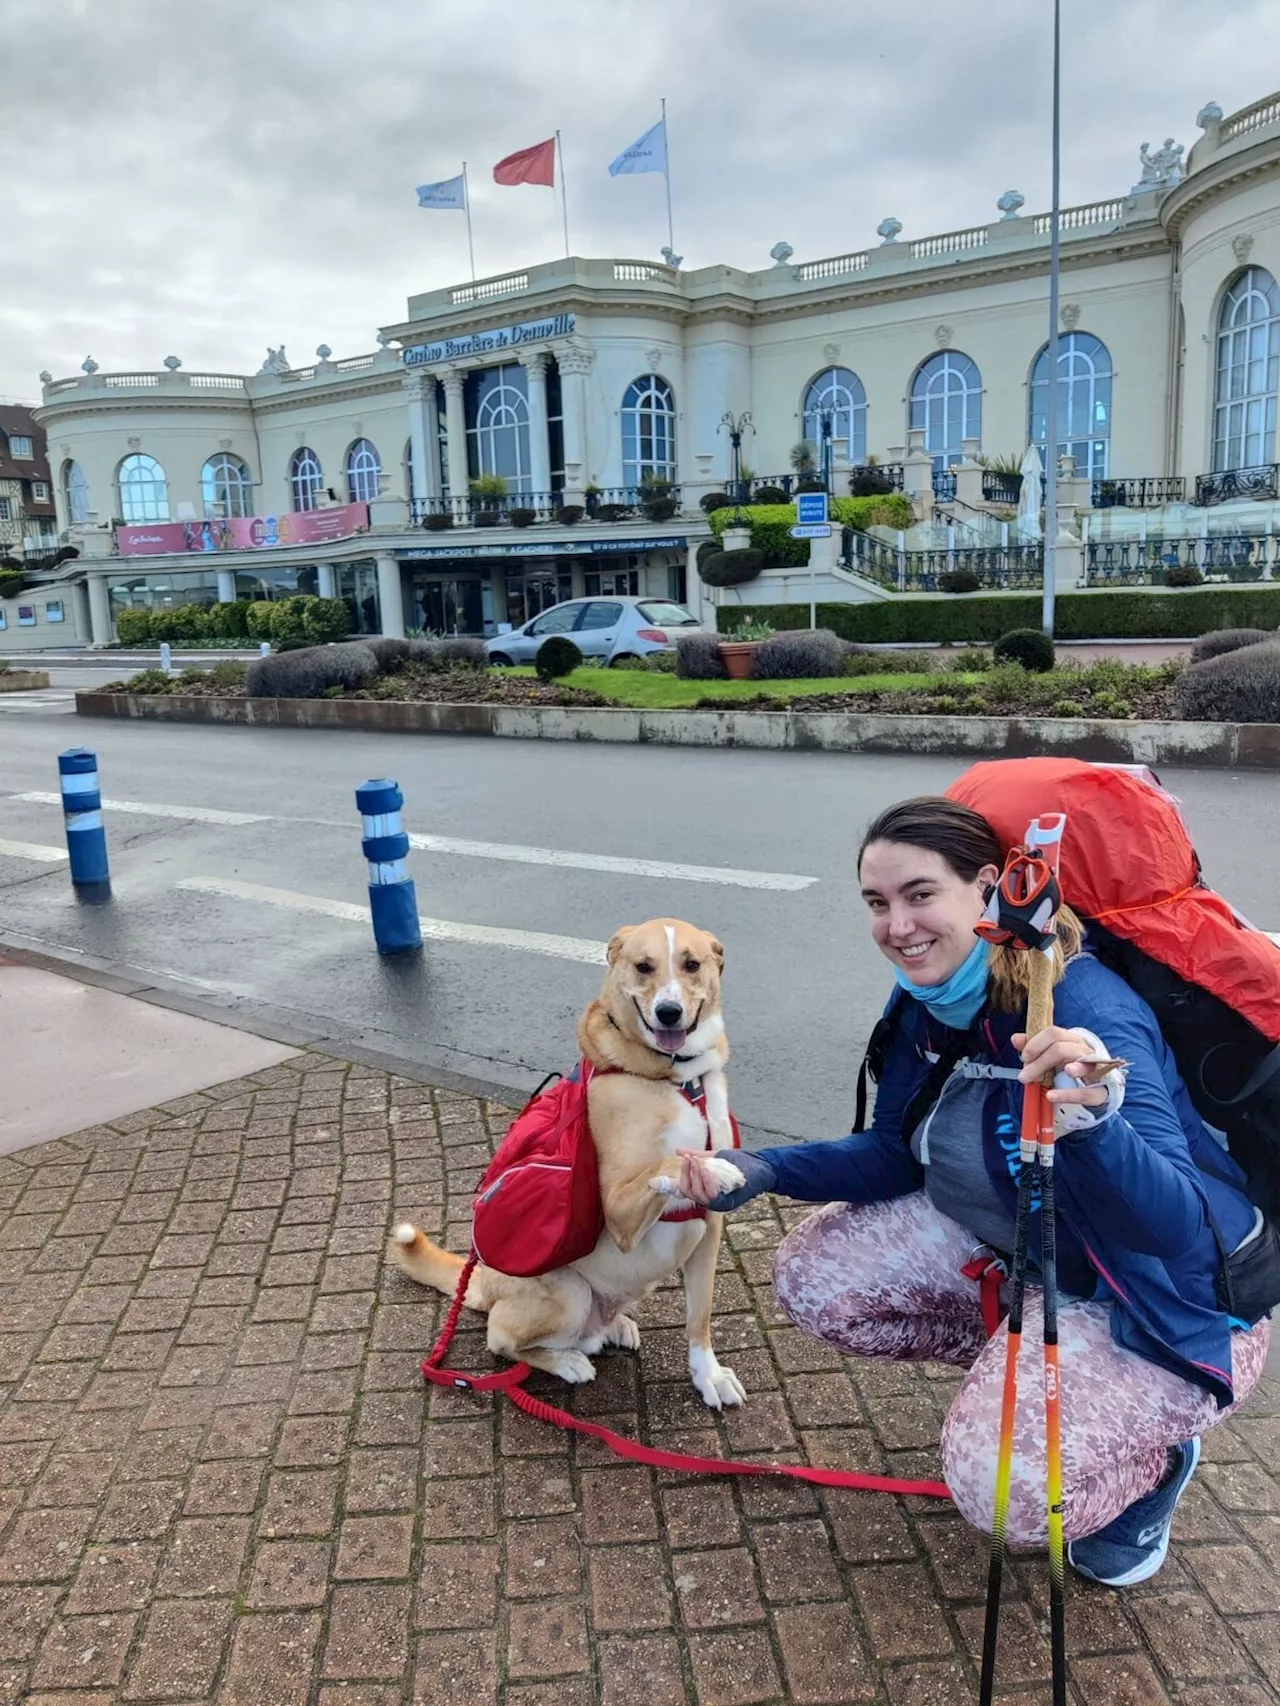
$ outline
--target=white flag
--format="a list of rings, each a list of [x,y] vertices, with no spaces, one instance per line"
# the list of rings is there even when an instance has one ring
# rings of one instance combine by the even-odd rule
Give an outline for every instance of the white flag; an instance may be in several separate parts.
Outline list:
[[[462,174],[451,179],[417,186],[416,191],[419,206],[425,208],[466,210],[465,182]]]
[[[628,148],[623,151],[609,166],[608,171],[611,176],[648,173],[667,173],[667,149],[665,123],[665,116]]]

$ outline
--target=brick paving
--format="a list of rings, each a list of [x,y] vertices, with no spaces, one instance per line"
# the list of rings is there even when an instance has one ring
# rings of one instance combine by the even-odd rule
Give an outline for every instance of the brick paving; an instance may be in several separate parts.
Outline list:
[[[440,1309],[380,1258],[394,1213],[464,1248],[471,1191],[509,1110],[308,1052],[277,1068],[0,1160],[0,1706],[196,1706],[940,1706],[975,1699],[986,1549],[951,1510],[935,1502],[655,1473],[532,1421],[501,1400],[422,1387],[418,1366]],[[948,1369],[846,1362],[786,1325],[771,1297],[771,1251],[797,1210],[764,1203],[730,1219],[718,1295],[718,1344],[751,1392],[743,1412],[716,1419],[685,1377],[679,1292],[663,1289],[645,1306],[639,1356],[612,1354],[573,1405],[670,1448],[934,1476],[937,1432],[957,1377]],[[1123,1596],[1071,1582],[1069,1628],[1076,1706],[1269,1706],[1280,1695],[1280,1525],[1280,1381],[1269,1378],[1243,1415],[1213,1432],[1162,1574]],[[1014,1569],[1001,1671],[1004,1704],[1049,1700],[1043,1567],[1026,1559]],[[464,1317],[457,1360],[487,1366],[475,1317]],[[562,1401],[565,1389],[539,1376],[537,1389]]]

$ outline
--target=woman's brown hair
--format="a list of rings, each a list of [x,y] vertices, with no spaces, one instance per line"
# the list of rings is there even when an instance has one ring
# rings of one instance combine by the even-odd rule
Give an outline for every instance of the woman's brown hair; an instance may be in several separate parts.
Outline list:
[[[867,847],[878,842],[919,847],[937,854],[962,882],[973,883],[984,866],[1004,867],[1004,852],[990,823],[969,807],[941,796],[919,796],[900,802],[881,813],[867,829],[859,849],[857,863],[859,872]],[[993,947],[989,960],[992,1005],[1005,1012],[1018,1013],[1025,1009],[1029,979],[1029,958],[1024,950],[1012,947]],[[1082,951],[1083,925],[1064,903],[1057,914],[1057,940],[1053,954],[1055,983],[1062,978],[1067,963]]]

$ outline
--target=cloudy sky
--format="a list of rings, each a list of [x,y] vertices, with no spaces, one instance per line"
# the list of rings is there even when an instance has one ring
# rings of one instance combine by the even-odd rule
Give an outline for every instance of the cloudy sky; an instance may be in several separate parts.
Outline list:
[[[496,187],[490,169],[500,156],[563,131],[572,246],[577,254],[656,258],[667,234],[660,177],[607,178],[607,162],[656,120],[661,95],[668,99],[677,249],[690,267],[721,262],[757,268],[782,238],[805,260],[870,245],[879,219],[894,214],[915,237],[992,219],[1001,192],[1020,189],[1031,213],[1049,206],[1049,0],[362,0],[0,0],[0,63],[5,64],[0,189],[4,236],[0,299],[0,395],[34,401],[39,369],[71,374],[90,353],[105,371],[153,368],[172,352],[191,370],[252,372],[278,343],[301,365],[323,341],[339,356],[371,350],[377,326],[402,318],[407,295],[468,276],[464,216],[416,209],[414,185],[470,167],[479,275],[556,257],[562,248],[558,198],[546,189]],[[1137,178],[1139,144],[1196,140],[1195,113],[1212,98],[1228,113],[1280,87],[1273,0],[1065,0],[1063,203],[1123,194]]]

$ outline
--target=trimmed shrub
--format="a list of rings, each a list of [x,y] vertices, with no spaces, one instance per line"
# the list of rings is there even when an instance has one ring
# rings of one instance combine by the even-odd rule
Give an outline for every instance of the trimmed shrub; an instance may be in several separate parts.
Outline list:
[[[575,525],[582,520],[584,513],[584,507],[580,505],[565,505],[556,511],[555,519],[560,523],[566,525]]]
[[[210,631],[209,620],[209,607],[192,602],[178,608],[175,614],[179,641],[198,641],[208,636]]]
[[[753,678],[774,680],[836,677],[842,673],[844,647],[838,637],[828,629],[778,633],[761,643],[755,652],[750,673]]]
[[[1280,641],[1271,636],[1268,643],[1247,646],[1197,663],[1183,672],[1173,684],[1174,705],[1179,718],[1244,723],[1280,723]]]
[[[682,679],[699,680],[718,680],[727,678],[727,671],[720,653],[719,642],[715,635],[701,631],[680,636],[676,642],[676,675]]]
[[[853,677],[887,674],[929,674],[936,668],[936,659],[924,652],[880,652],[856,650],[844,654],[842,674]]]
[[[1109,720],[1124,720],[1132,716],[1132,705],[1116,693],[1094,693],[1093,708],[1095,713]]]
[[[374,657],[380,674],[393,673],[414,654],[415,643],[406,638],[388,637],[373,637],[363,641]]]
[[[24,576],[20,573],[2,573],[0,577],[0,598],[17,598],[21,593],[25,585]]]
[[[1020,629],[1010,631],[998,639],[993,648],[993,658],[996,663],[1017,662],[1030,672],[1047,673],[1053,669],[1055,657],[1054,641],[1038,629]]]
[[[452,529],[454,525],[454,519],[452,513],[428,513],[423,519],[422,525],[425,530],[432,531],[443,531]]]
[[[724,505],[710,513],[710,524],[718,539],[739,513],[745,517],[751,532],[751,547],[764,551],[767,567],[807,566],[809,559],[809,541],[791,539],[789,529],[796,524],[796,509],[794,503],[774,504],[752,503],[737,511],[725,495]],[[899,528],[911,527],[914,517],[910,501],[901,494],[858,498],[835,498],[830,501],[829,509],[833,525],[852,528],[858,532],[877,525]]]
[[[796,482],[795,492],[805,494],[824,492],[825,487],[821,479],[816,477],[804,477]]]
[[[941,576],[939,582],[940,589],[947,594],[967,594],[981,590],[981,579],[971,570],[966,568],[950,571]]]
[[[234,639],[246,639],[248,632],[248,617],[251,606],[249,600],[236,600],[231,602],[214,604],[208,610],[208,632],[211,637]]]
[[[116,615],[115,623],[118,640],[124,645],[140,645],[148,643],[152,637],[151,630],[152,626],[151,611],[140,608],[122,608]]]
[[[675,498],[664,495],[656,495],[643,500],[643,511],[646,518],[652,521],[669,520],[677,514],[678,502]]]
[[[650,671],[647,657],[625,655],[614,660],[611,667],[620,670],[646,672]]]
[[[577,646],[567,635],[555,634],[544,641],[535,655],[534,666],[539,679],[545,682],[554,680],[567,676],[583,664],[583,655]]]
[[[295,595],[272,603],[271,628],[270,637],[274,643],[292,640],[309,641],[305,626],[305,613],[309,599],[301,595]]]
[[[238,660],[223,660],[213,665],[207,672],[211,680],[219,685],[244,687],[246,678],[247,666],[245,662]]]
[[[508,523],[516,528],[526,528],[532,525],[536,518],[536,511],[528,507],[517,507],[509,510],[507,516]]]
[[[758,486],[752,496],[752,502],[759,505],[769,505],[784,504],[789,501],[787,494],[781,487],[767,485]]]
[[[953,672],[958,674],[969,673],[984,673],[993,667],[993,657],[991,652],[982,647],[964,646],[945,664]]]
[[[869,464],[854,469],[849,478],[849,493],[855,497],[864,497],[890,494],[893,490],[893,484],[887,471],[874,465]]]
[[[1082,717],[1086,715],[1085,708],[1081,702],[1070,699],[1061,699],[1053,703],[1050,708],[1051,715],[1055,717],[1066,718]]]
[[[1248,647],[1276,639],[1276,633],[1258,628],[1220,629],[1200,637],[1192,648],[1190,662],[1195,664]]]
[[[269,601],[254,601],[250,603],[246,625],[248,637],[256,641],[272,639],[272,624],[274,605]]]
[[[748,548],[734,551],[711,551],[704,558],[700,553],[697,564],[699,577],[706,585],[716,587],[730,587],[742,585],[758,577],[766,565],[765,553],[759,549]]]
[[[438,640],[414,642],[413,661],[425,663],[428,668],[444,671],[454,668],[467,668],[483,670],[488,668],[488,657],[483,641],[475,638],[457,637]]]
[[[596,519],[605,523],[612,523],[627,518],[630,512],[629,506],[609,503],[598,505],[596,512]]]
[[[648,671],[656,673],[676,673],[677,665],[677,655],[674,649],[669,648],[650,653],[644,659],[639,660]]]
[[[180,637],[178,615],[176,610],[153,610],[150,617],[149,634],[152,643],[176,643]]]
[[[281,698],[319,698],[330,688],[351,690],[363,686],[377,675],[377,661],[369,646],[359,641],[339,645],[330,645],[274,654],[251,661],[246,668],[245,686],[248,697]]]
[[[1204,585],[1204,574],[1195,564],[1175,564],[1166,570],[1163,577],[1164,584],[1171,588],[1186,588]]]
[[[709,515],[720,509],[725,509],[732,506],[732,500],[728,493],[723,491],[715,491],[704,494],[700,501],[700,507]]]
[[[302,623],[305,636],[314,643],[344,640],[349,632],[349,610],[345,600],[338,598],[311,597],[307,599],[302,614]]]

